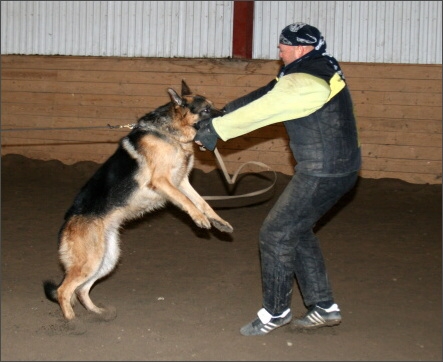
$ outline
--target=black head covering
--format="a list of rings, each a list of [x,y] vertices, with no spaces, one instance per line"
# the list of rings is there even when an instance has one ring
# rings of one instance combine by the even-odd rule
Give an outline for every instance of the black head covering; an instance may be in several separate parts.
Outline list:
[[[315,27],[302,22],[296,22],[285,27],[280,34],[279,43],[282,44],[292,46],[313,46],[314,50],[306,54],[301,58],[300,58],[295,62],[302,62],[307,59],[314,57],[317,55],[324,56],[344,80],[344,75],[336,59],[326,52],[326,42],[320,31]]]
[[[320,50],[320,49],[325,43],[324,38],[319,30],[315,27],[302,22],[298,22],[289,25],[284,28],[281,33],[279,40],[280,44],[292,46],[304,46],[309,45],[314,46],[316,50]]]

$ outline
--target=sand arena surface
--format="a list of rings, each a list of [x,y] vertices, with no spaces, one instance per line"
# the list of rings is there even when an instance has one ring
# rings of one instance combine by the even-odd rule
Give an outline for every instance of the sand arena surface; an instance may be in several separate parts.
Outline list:
[[[63,275],[57,260],[57,235],[65,212],[79,189],[98,167],[96,163],[84,162],[69,166],[56,161],[37,161],[14,155],[2,156],[2,211],[1,215],[2,297],[1,360],[80,360],[84,361],[115,360],[334,360],[345,361],[368,360],[442,360],[442,283],[441,254],[442,238],[441,185],[415,185],[392,179],[360,179],[355,189],[317,224],[317,233],[321,241],[336,299],[342,310],[343,321],[340,326],[307,333],[295,332],[288,327],[282,327],[263,337],[244,337],[239,334],[240,327],[251,320],[261,306],[261,288],[258,249],[259,226],[290,177],[279,173],[274,192],[246,202],[210,202],[219,214],[233,225],[234,233],[228,234],[198,229],[187,214],[171,205],[124,226],[121,233],[122,256],[116,271],[94,287],[90,295],[96,303],[115,308],[118,317],[107,323],[91,316],[79,304],[74,308],[79,317],[75,324],[64,323],[59,306],[46,300],[41,282],[48,278],[60,281]],[[202,195],[226,194],[221,174],[216,171],[206,174],[195,169],[190,180]],[[244,176],[240,179],[236,193],[257,189],[270,184],[265,174]],[[293,314],[298,315],[305,311],[298,289],[294,283]]]

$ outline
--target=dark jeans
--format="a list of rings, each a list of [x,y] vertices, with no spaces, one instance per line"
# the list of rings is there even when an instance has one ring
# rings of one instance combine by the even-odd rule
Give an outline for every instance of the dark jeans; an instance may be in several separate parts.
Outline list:
[[[320,302],[333,300],[332,292],[319,242],[313,231],[316,222],[346,193],[355,185],[359,173],[356,172],[343,177],[318,177],[299,173],[295,174],[267,216],[261,228],[259,237],[261,258],[263,297],[263,307],[273,315],[279,315],[290,307],[295,276],[302,294],[305,305],[310,306]]]

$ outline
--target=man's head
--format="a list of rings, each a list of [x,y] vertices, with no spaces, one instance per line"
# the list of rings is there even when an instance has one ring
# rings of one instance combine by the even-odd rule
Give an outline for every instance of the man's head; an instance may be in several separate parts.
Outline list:
[[[324,38],[323,37],[318,29],[310,25],[299,22],[298,23],[294,23],[287,26],[281,32],[279,40],[279,48],[280,50],[279,55],[285,65],[287,65],[300,58],[314,49],[318,49],[325,44]]]
[[[318,29],[312,26],[301,22],[297,22],[299,23],[294,23],[287,26],[283,29],[280,35],[279,42],[281,44],[292,46],[314,46],[314,48],[322,44],[324,40],[322,35]]]

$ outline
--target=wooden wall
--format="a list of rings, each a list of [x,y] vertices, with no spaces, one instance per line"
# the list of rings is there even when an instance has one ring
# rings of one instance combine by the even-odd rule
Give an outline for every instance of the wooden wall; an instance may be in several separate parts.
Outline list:
[[[260,60],[153,58],[81,57],[61,56],[23,56],[7,55],[1,57],[2,156],[12,153],[43,160],[56,159],[68,164],[84,161],[102,162],[115,150],[117,141],[127,133],[128,129],[109,129],[106,125],[121,125],[133,123],[142,115],[169,101],[166,90],[169,86],[179,90],[181,79],[185,80],[192,90],[208,97],[220,108],[227,102],[264,85],[275,76],[279,68],[278,61]],[[341,63],[353,96],[362,146],[363,162],[361,173],[362,178],[396,178],[412,183],[441,184],[442,156],[442,65],[419,65],[363,63]],[[219,141],[218,147],[225,160],[228,170],[231,174],[243,163],[251,160],[264,162],[276,171],[292,175],[294,163],[287,144],[287,139],[283,124],[275,124],[226,142]],[[214,156],[210,151],[201,152],[196,146],[196,167],[208,172],[216,167]]]

